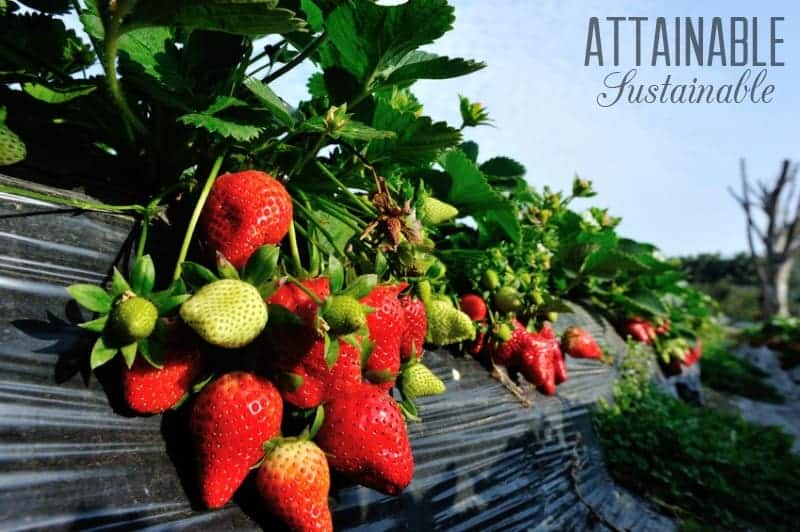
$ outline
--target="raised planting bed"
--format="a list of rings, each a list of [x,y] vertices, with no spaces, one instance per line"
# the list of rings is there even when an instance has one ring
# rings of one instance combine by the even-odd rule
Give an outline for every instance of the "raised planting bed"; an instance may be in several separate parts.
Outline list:
[[[175,529],[237,530],[281,527],[260,506],[251,479],[230,505],[216,512],[202,510],[193,483],[193,455],[187,437],[185,408],[152,417],[125,417],[109,407],[114,403],[93,374],[90,379],[86,355],[93,340],[73,324],[83,318],[63,287],[76,282],[101,283],[120,256],[134,221],[122,216],[80,212],[17,196],[0,195],[0,297],[3,321],[0,339],[0,517],[3,530],[100,528],[106,530],[151,527]],[[616,366],[568,358],[569,380],[550,398],[531,391],[532,407],[526,409],[474,359],[442,350],[426,353],[425,362],[448,386],[445,395],[419,399],[422,422],[408,424],[416,465],[413,483],[396,498],[334,479],[331,500],[335,529],[392,530],[435,530],[604,529],[601,518],[622,530],[672,530],[674,522],[651,511],[641,500],[615,485],[608,475],[590,423],[589,410],[597,399],[610,393]],[[556,325],[558,333],[573,323],[586,328],[619,358],[626,346],[608,323],[575,306],[573,314],[562,314]]]

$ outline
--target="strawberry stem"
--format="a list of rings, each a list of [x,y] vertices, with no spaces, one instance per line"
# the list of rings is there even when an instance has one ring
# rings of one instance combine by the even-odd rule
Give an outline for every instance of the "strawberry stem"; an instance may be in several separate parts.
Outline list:
[[[341,191],[347,195],[364,213],[372,217],[376,215],[374,208],[364,199],[357,196],[334,175],[324,164],[319,161],[315,162],[320,171],[331,181],[341,189]]]
[[[293,284],[303,292],[318,306],[322,306],[324,303],[316,294],[305,286],[298,280],[294,276],[287,276],[287,281]]]
[[[108,212],[133,212],[141,214],[146,213],[147,207],[138,204],[128,205],[112,205],[101,203],[68,198],[63,198],[44,193],[37,192],[23,188],[9,185],[0,184],[0,193],[4,193],[11,194],[37,200],[44,201],[54,204],[76,208],[89,211]]]
[[[297,275],[301,275],[303,271],[302,263],[300,258],[295,229],[294,221],[291,221],[289,228],[289,241],[292,260],[296,276]]]
[[[187,255],[190,243],[203,208],[218,174],[226,154],[222,153],[217,157],[207,178],[191,216],[180,250],[173,275],[173,280],[179,279],[181,274],[182,264]]]

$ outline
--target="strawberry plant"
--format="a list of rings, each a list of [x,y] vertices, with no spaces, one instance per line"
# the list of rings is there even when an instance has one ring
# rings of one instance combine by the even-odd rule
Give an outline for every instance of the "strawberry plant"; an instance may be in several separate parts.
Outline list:
[[[94,317],[82,326],[98,336],[88,358],[92,368],[122,362],[120,381],[131,410],[155,414],[171,408],[189,408],[203,502],[211,509],[227,504],[253,467],[260,466],[257,484],[268,506],[292,527],[330,529],[328,470],[394,496],[411,482],[414,466],[405,420],[420,419],[414,399],[444,393],[444,383],[422,363],[423,345],[460,346],[487,365],[503,366],[549,396],[568,378],[563,353],[597,360],[603,353],[586,331],[572,331],[560,342],[549,325],[572,299],[590,304],[655,347],[666,363],[689,360],[690,342],[711,313],[708,299],[688,287],[676,265],[658,257],[655,247],[618,236],[617,220],[601,209],[573,210],[574,203],[594,195],[590,182],[577,178],[569,194],[528,186],[521,164],[502,155],[479,162],[478,145],[463,138],[467,130],[490,122],[488,110],[460,96],[461,124],[457,127],[428,117],[411,89],[417,80],[454,78],[484,68],[480,62],[422,51],[452,28],[455,10],[444,0],[413,0],[391,7],[365,1],[295,0],[136,0],[0,1],[0,164],[5,171],[65,187],[80,184],[104,201],[65,199],[1,183],[0,190],[81,209],[130,214],[137,219],[129,280],[115,268],[110,288],[76,284],[68,290]],[[307,99],[292,106],[273,90],[273,82],[303,62],[312,66]],[[66,19],[79,20],[81,31],[67,30]],[[293,484],[299,460],[310,464]],[[297,424],[309,421],[313,427],[298,434]]]

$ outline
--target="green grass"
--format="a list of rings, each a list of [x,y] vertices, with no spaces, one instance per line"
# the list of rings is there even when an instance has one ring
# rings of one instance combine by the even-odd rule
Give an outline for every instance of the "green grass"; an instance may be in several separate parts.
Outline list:
[[[765,380],[767,374],[749,362],[733,356],[727,348],[725,340],[718,338],[713,338],[704,341],[704,353],[701,362],[701,372],[703,384],[718,391],[745,397],[758,401],[774,403],[784,403],[784,398],[776,389]]]
[[[645,355],[632,348],[623,363],[625,376],[615,385],[613,404],[602,404],[593,417],[598,436],[604,447],[610,471],[620,483],[656,501],[682,518],[721,529],[743,529],[796,530],[796,517],[792,511],[800,497],[800,458],[791,452],[792,438],[780,429],[750,424],[737,415],[722,414],[710,409],[694,407],[661,393],[649,382],[649,371],[642,361]]]

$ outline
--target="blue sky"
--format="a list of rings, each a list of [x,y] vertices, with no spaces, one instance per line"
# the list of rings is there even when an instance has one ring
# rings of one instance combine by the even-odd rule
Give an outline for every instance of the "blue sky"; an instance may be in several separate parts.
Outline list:
[[[459,124],[457,93],[486,104],[496,126],[468,130],[467,135],[481,145],[480,158],[503,154],[519,159],[528,169],[527,179],[535,186],[546,185],[567,190],[575,173],[592,180],[600,194],[591,200],[623,218],[621,233],[657,244],[668,255],[715,251],[731,254],[746,247],[742,212],[725,189],[739,184],[738,159],[745,156],[752,177],[773,179],[783,158],[800,158],[800,9],[797,2],[691,1],[603,1],[457,0],[455,29],[428,48],[440,54],[480,59],[489,65],[483,71],[455,80],[418,82],[413,89],[425,106],[426,114]],[[643,35],[650,35],[655,17],[721,17],[740,16],[759,17],[759,42],[766,43],[770,16],[786,17],[777,27],[785,42],[777,49],[785,67],[768,67],[768,79],[777,86],[770,104],[621,104],[602,110],[594,100],[610,67],[583,66],[588,20],[592,16],[647,16],[651,19],[642,26]],[[743,67],[666,67],[640,67],[639,77],[661,83],[667,74],[690,82],[693,76],[708,83],[736,82]],[[304,80],[309,70],[301,69],[277,81],[275,88],[281,95],[304,95]],[[621,26],[620,43],[630,47],[631,38]],[[602,26],[604,43],[610,40],[610,27]],[[630,68],[630,61],[615,70]]]

